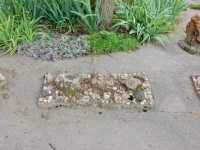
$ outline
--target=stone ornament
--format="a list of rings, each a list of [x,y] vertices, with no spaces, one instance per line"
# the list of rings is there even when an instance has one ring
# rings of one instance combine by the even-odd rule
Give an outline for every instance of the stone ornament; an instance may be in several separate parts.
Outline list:
[[[153,107],[154,103],[152,92],[150,85],[149,80],[145,73],[140,73],[130,74],[124,73],[114,74],[106,73],[84,74],[59,74],[57,77],[49,73],[44,76],[44,83],[42,91],[38,101],[38,107],[54,107],[65,106],[69,107],[84,106],[91,106],[105,108],[131,108],[140,107],[148,109]]]
[[[185,39],[179,41],[179,44],[183,49],[191,54],[193,54],[200,55],[200,14],[198,14],[194,15],[191,19],[191,21],[187,24],[186,29],[186,35]]]
[[[188,44],[192,45],[196,43],[196,42],[200,42],[200,14],[198,14],[194,15],[191,19],[191,21],[187,24],[186,29],[186,40]]]

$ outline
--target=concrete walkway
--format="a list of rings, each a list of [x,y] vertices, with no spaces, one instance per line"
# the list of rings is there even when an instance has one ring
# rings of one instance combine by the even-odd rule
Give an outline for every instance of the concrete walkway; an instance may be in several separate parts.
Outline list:
[[[182,50],[178,45],[178,40],[185,36],[182,31],[193,15],[200,12],[199,10],[192,10],[188,9],[179,28],[175,32],[175,39],[167,45],[167,50],[158,44],[149,44],[134,52],[112,54],[112,57],[106,55],[97,57],[92,61],[92,57],[86,57],[73,60],[67,60],[54,62],[50,62],[32,59],[32,58],[15,54],[13,57],[0,57],[0,72],[7,77],[9,82],[8,89],[0,92],[0,150],[53,150],[53,146],[57,150],[134,150],[144,150],[148,149],[157,150],[200,150],[200,99],[196,96],[189,76],[192,74],[200,74],[200,56],[191,55]],[[89,108],[84,108],[74,109],[64,108],[50,109],[48,121],[41,116],[45,110],[37,107],[37,101],[40,93],[44,75],[48,72],[55,73],[68,71],[68,73],[92,73],[94,69],[96,73],[105,70],[112,73],[125,72],[145,72],[149,77],[154,94],[155,100],[155,108],[145,113],[139,110],[105,110]],[[4,99],[1,94],[11,94],[9,99]],[[200,3],[196,0],[195,2]]]

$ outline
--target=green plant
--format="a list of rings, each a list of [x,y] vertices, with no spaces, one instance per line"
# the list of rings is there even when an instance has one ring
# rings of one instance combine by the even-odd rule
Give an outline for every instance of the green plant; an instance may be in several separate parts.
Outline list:
[[[12,55],[18,49],[18,45],[24,41],[32,41],[39,37],[41,35],[48,37],[48,34],[45,33],[41,30],[39,29],[43,26],[37,24],[37,22],[39,19],[39,17],[36,21],[35,19],[31,20],[26,16],[26,13],[23,13],[24,15],[20,22],[19,23],[19,19],[17,16],[13,16],[13,17],[9,15],[7,16],[0,8],[0,31],[1,29],[0,36],[0,55],[6,55],[4,54]],[[22,10],[23,12],[26,10]]]
[[[112,28],[114,28],[118,27],[123,28],[130,34],[137,36],[137,39],[141,41],[141,45],[147,42],[150,42],[152,38],[153,39],[157,40],[164,46],[165,46],[163,41],[167,41],[167,37],[162,33],[166,33],[169,32],[174,28],[173,24],[177,18],[177,17],[180,13],[180,12],[184,10],[186,6],[185,0],[167,0],[169,1],[163,0],[138,0],[127,3],[122,1],[117,3],[116,8],[116,14],[115,18],[117,18],[115,23]]]
[[[189,4],[188,7],[192,9],[200,9],[200,4]]]
[[[61,30],[62,28],[66,28],[74,31],[73,24],[76,23],[77,19],[76,15],[70,11],[72,10],[74,1],[72,0],[44,0],[45,7],[41,8],[45,13],[45,17],[52,22],[52,23],[56,28]]]
[[[87,40],[85,36],[81,36],[81,35],[77,37],[76,36],[72,36],[56,33],[58,34],[51,34],[51,38],[50,40],[42,39],[35,40],[34,42],[26,42],[19,46],[18,51],[19,54],[30,56],[36,59],[42,59],[52,61],[56,61],[56,59],[75,58],[81,57],[89,51],[90,47]]]
[[[18,44],[22,42],[22,38],[20,33],[21,29],[21,28],[17,26],[15,17],[11,17],[9,16],[7,17],[0,9],[0,31],[1,29],[0,36],[0,56],[7,54],[12,55],[17,49]]]
[[[24,14],[22,13],[25,13],[21,10],[25,10],[26,14],[27,13],[31,20],[34,19],[36,19],[42,17],[44,13],[40,8],[43,7],[43,1],[41,0],[2,0],[1,8],[4,12],[5,14],[13,16],[16,15],[20,18],[22,18]]]
[[[96,0],[96,3],[95,10],[93,13],[91,5],[90,0],[75,0],[74,2],[74,6],[75,10],[71,12],[79,16],[78,20],[81,25],[90,33],[93,33],[98,30],[103,20],[103,17],[100,11],[101,0]]]
[[[91,53],[94,54],[107,54],[113,52],[126,51],[130,50],[134,50],[138,48],[139,48],[139,44],[138,40],[136,40],[133,36],[125,34],[116,34],[112,32],[102,31],[101,32],[91,35],[88,39],[90,43],[91,49]]]
[[[42,25],[37,24],[37,23],[40,19],[42,17],[38,17],[40,18],[30,20],[29,17],[26,16],[24,12],[23,15],[24,13],[22,20],[21,18],[20,27],[22,28],[22,32],[23,38],[25,41],[29,41],[32,42],[36,39],[40,37],[42,35],[43,37],[50,38],[50,37],[47,33],[43,32],[42,28],[46,28]]]
[[[77,95],[77,91],[73,90],[66,90],[66,94],[70,96],[72,96],[72,97]]]

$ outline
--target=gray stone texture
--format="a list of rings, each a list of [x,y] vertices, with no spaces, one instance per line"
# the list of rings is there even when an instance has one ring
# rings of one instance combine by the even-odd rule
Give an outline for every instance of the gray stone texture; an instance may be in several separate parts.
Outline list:
[[[91,106],[107,108],[111,109],[120,108],[129,108],[142,107],[151,108],[154,106],[154,102],[150,85],[149,81],[147,77],[144,73],[140,73],[128,74],[124,73],[120,74],[121,73],[115,74],[106,73],[86,74],[60,74],[57,76],[52,75],[51,73],[46,73],[44,80],[44,85],[40,96],[38,100],[38,107],[44,107],[48,108],[53,107],[68,106]],[[48,76],[51,76],[51,79],[56,79],[48,83],[46,80]]]

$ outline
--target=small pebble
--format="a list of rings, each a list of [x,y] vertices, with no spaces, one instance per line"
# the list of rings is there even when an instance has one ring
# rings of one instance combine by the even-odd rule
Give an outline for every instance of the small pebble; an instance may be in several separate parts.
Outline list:
[[[47,120],[49,120],[50,116],[49,117],[49,113],[45,112],[42,114],[42,117],[46,119]]]
[[[11,96],[9,94],[2,94],[3,98],[7,99]]]

